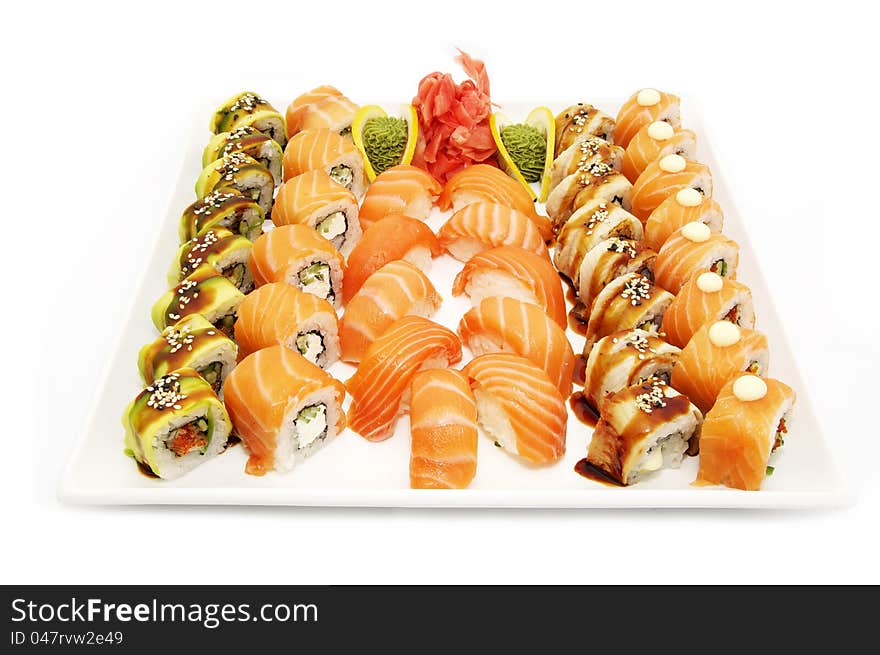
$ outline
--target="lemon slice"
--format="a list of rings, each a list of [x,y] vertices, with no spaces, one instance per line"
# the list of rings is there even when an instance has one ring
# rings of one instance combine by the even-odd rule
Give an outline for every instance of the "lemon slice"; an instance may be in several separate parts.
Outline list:
[[[495,113],[490,118],[490,129],[499,152],[499,164],[504,171],[519,182],[527,191],[532,199],[537,199],[542,202],[547,199],[550,177],[549,173],[553,158],[553,151],[555,140],[555,120],[551,111],[546,107],[537,107],[530,112],[525,121],[526,124],[538,130],[544,138],[546,145],[543,172],[541,176],[541,182],[540,193],[536,193],[534,187],[524,178],[512,159],[501,138],[501,132],[507,126],[512,124],[508,117],[501,113]]]
[[[378,105],[366,105],[359,109],[352,122],[352,138],[356,146],[363,156],[365,169],[370,182],[376,179],[377,174],[367,154],[363,139],[363,129],[369,121],[376,118],[387,117],[387,113]],[[418,133],[418,117],[415,109],[411,104],[402,108],[402,117],[407,122],[407,142],[399,164],[409,164],[412,160],[415,150]]]

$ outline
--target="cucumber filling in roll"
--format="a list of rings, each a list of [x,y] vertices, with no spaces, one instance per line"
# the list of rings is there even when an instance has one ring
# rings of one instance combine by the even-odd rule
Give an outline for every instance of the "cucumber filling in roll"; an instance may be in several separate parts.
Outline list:
[[[761,364],[757,361],[751,361],[747,367],[746,366],[745,372],[755,375],[761,375]]]
[[[234,325],[236,317],[234,312],[222,316],[213,323],[215,327],[228,337],[233,339],[234,329]]]
[[[208,444],[208,437],[209,423],[207,417],[200,417],[169,432],[168,436],[164,442],[164,446],[176,456],[181,458],[194,449],[198,449],[203,455]]]
[[[323,338],[319,332],[315,331],[311,331],[296,336],[296,346],[299,352],[309,361],[316,364],[325,350]]]
[[[656,316],[636,326],[638,330],[639,329],[644,330],[650,333],[655,335],[659,333],[662,322],[662,315]]]
[[[246,264],[240,262],[226,268],[220,272],[225,277],[244,293],[247,293],[254,288],[253,280],[248,271]]]
[[[776,431],[775,440],[771,452],[775,452],[776,450],[784,445],[784,435],[788,432],[786,420],[788,416],[787,414],[781,418]]]
[[[327,426],[326,405],[322,404],[316,404],[305,408],[299,412],[295,420],[297,449],[301,450],[307,447],[317,440],[324,439],[327,435]]]
[[[331,301],[334,296],[331,285],[329,265],[325,263],[319,262],[311,265],[301,270],[298,275],[301,289],[306,292]]]
[[[329,172],[329,176],[336,182],[346,188],[350,189],[354,178],[352,169],[348,166],[343,164],[336,165]]]
[[[334,243],[333,246],[338,248],[342,240],[337,244],[336,240],[346,232],[348,226],[345,213],[341,211],[337,211],[332,213],[316,224],[316,228],[320,235]]]
[[[215,392],[219,392],[222,381],[222,370],[223,366],[222,362],[214,362],[196,372],[209,384]]]
[[[715,261],[710,268],[710,271],[717,274],[722,277],[726,276],[728,269],[728,265],[726,261],[722,259],[718,259],[720,260]]]

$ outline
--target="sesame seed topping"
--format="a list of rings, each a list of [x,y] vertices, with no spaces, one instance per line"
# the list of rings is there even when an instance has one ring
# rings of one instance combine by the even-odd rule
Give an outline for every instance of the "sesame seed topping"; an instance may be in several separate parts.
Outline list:
[[[607,241],[609,242],[607,249],[608,252],[624,253],[628,255],[631,260],[636,257],[638,253],[629,240],[613,237]]]
[[[188,395],[180,393],[180,389],[179,374],[173,373],[159,378],[145,390],[151,393],[147,401],[147,406],[160,411],[171,408],[177,410],[181,409],[180,401],[186,399]]]
[[[621,298],[629,300],[632,306],[640,306],[643,301],[651,298],[652,284],[648,278],[636,274],[634,277],[626,281],[620,294]]]
[[[258,106],[268,104],[268,102],[256,94],[248,92],[243,94],[229,107],[228,112],[233,112],[241,110],[248,112],[253,112]]]
[[[637,407],[642,411],[648,414],[652,413],[654,409],[666,407],[665,392],[666,383],[661,379],[656,377],[652,377],[645,382],[642,387],[647,393],[638,394],[635,400]]]

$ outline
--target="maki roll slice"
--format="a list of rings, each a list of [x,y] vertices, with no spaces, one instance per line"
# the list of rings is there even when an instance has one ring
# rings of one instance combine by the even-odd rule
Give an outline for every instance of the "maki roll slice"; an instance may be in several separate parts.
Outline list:
[[[141,467],[157,477],[168,480],[177,478],[220,453],[225,449],[231,429],[231,422],[224,406],[210,385],[193,368],[183,368],[157,378],[128,405],[123,416],[126,454],[135,459]]]
[[[600,137],[590,136],[577,141],[561,152],[552,163],[550,173],[550,191],[571,175],[582,172],[595,163],[604,162],[616,170],[621,171],[624,154],[624,149],[606,141]]]
[[[202,165],[204,167],[224,156],[243,152],[265,166],[272,174],[276,185],[281,184],[283,150],[275,140],[252,127],[244,125],[229,132],[222,132],[212,137],[203,152]]]
[[[243,152],[236,152],[224,156],[206,166],[200,174],[195,186],[197,197],[203,199],[214,191],[235,189],[251,199],[259,205],[264,214],[269,214],[272,207],[275,183],[272,173],[262,164]]]
[[[250,240],[227,229],[218,227],[207,231],[181,245],[169,273],[169,283],[174,286],[203,266],[209,267],[217,273],[227,278],[243,293],[248,294],[254,287],[254,280],[249,268],[248,260],[253,245]]]
[[[225,335],[232,337],[237,308],[244,298],[244,294],[227,278],[218,274],[209,267],[205,266],[198,269],[172,289],[168,291],[154,304],[151,314],[154,325],[160,331],[177,323],[185,317],[194,314],[200,314]]]
[[[159,338],[141,348],[138,357],[138,367],[141,377],[145,384],[150,384],[156,379],[182,368],[192,368],[219,394],[223,382],[236,363],[238,348],[235,342],[212,325],[209,321],[199,314],[192,314],[165,328]]]
[[[234,188],[213,191],[190,205],[183,213],[179,222],[179,237],[182,244],[212,229],[225,228],[235,233],[240,234],[252,241],[262,234],[265,220],[265,213],[258,203]]]
[[[616,278],[631,273],[636,273],[648,279],[653,279],[654,263],[657,256],[655,252],[636,241],[614,237],[599,243],[583,257],[575,277],[577,294],[580,302],[589,307],[602,290]]]
[[[676,129],[681,126],[680,109],[680,98],[676,95],[650,88],[646,88],[638,91],[623,103],[616,118],[615,142],[624,147],[628,146],[630,142],[643,127],[657,121],[664,121]]]
[[[613,118],[590,104],[584,103],[578,103],[560,112],[555,118],[555,156],[558,157],[566,149],[577,142],[590,137],[598,137],[610,143],[614,143],[616,126]]]
[[[284,150],[283,165],[283,176],[285,181],[312,170],[319,169],[327,173],[331,179],[351,191],[358,197],[362,196],[366,188],[365,164],[362,155],[351,141],[328,129],[314,129],[300,132],[293,136]]]
[[[283,148],[287,141],[284,118],[271,104],[256,93],[245,91],[229,98],[216,110],[208,126],[212,133],[217,134],[224,132],[230,132],[240,127],[247,126],[252,127],[273,139]]]
[[[652,212],[645,223],[645,240],[647,245],[655,250],[659,250],[676,230],[691,222],[700,222],[706,224],[712,233],[721,233],[723,226],[723,213],[718,202],[691,188],[685,188],[680,190],[675,194],[668,197],[656,208]]]
[[[712,232],[709,226],[701,222],[690,222],[674,232],[666,241],[658,253],[655,270],[657,284],[677,295],[691,278],[707,270],[723,278],[735,279],[739,260],[739,247],[737,243],[721,234]]]

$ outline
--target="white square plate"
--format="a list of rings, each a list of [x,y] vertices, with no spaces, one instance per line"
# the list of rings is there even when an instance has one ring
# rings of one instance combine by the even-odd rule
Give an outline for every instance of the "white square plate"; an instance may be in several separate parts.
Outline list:
[[[526,466],[482,437],[479,444],[477,475],[468,490],[414,490],[409,488],[409,420],[402,416],[393,437],[381,443],[370,443],[348,429],[318,453],[289,473],[254,477],[244,474],[245,447],[238,445],[181,478],[170,482],[145,477],[123,452],[122,409],[141,388],[136,365],[138,349],[158,336],[150,320],[150,306],[166,289],[166,274],[178,245],[177,224],[181,211],[194,200],[193,185],[199,173],[202,150],[209,137],[202,115],[197,122],[178,184],[159,232],[147,270],[133,297],[133,304],[107,368],[95,404],[59,486],[59,497],[66,502],[92,504],[178,504],[424,507],[523,507],[546,508],[643,507],[795,508],[843,505],[849,497],[816,421],[807,388],[799,372],[734,202],[693,105],[683,102],[686,125],[698,134],[699,156],[713,170],[715,195],[725,212],[725,232],[742,246],[738,278],[752,289],[759,329],[768,335],[771,355],[770,374],[789,383],[798,393],[794,424],[784,447],[774,457],[775,472],[758,492],[692,486],[698,459],[689,457],[679,470],[664,470],[630,488],[608,487],[575,474],[573,465],[586,454],[592,430],[569,416],[566,456],[548,467]],[[470,305],[466,297],[454,298],[451,293],[452,280],[462,265],[446,254],[435,260],[429,276],[445,300],[434,320],[453,329]],[[513,120],[522,119],[531,107],[519,102],[502,108]],[[338,362],[328,372],[345,381],[355,368]],[[447,217],[436,210],[427,223],[436,231]],[[583,338],[568,330],[576,353],[582,348]],[[616,102],[598,106],[615,108]]]

